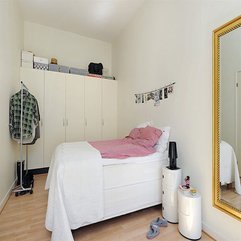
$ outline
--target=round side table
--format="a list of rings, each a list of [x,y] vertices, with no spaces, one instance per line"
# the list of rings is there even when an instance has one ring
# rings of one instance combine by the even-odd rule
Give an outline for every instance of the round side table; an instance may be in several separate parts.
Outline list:
[[[178,229],[181,234],[186,238],[192,240],[197,240],[201,238],[202,229],[201,220],[201,195],[198,193],[194,194],[191,194],[190,189],[184,190],[183,191],[180,187],[178,190],[178,214],[179,220]]]

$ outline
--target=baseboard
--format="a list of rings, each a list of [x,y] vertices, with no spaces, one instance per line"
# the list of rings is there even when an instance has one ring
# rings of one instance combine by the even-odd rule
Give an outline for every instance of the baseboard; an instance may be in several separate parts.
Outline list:
[[[34,174],[32,175],[43,174],[48,173],[49,167],[47,167],[45,168],[31,169],[30,168],[29,173]]]
[[[220,236],[219,232],[217,232],[209,227],[209,226],[203,223],[202,224],[202,228],[205,233],[209,236],[215,240],[222,241],[230,240],[228,238],[224,238],[222,234],[222,236]]]
[[[2,201],[1,199],[0,206],[0,215],[9,198],[12,192],[12,189],[15,187],[17,180],[16,178],[15,180],[12,184],[10,188],[4,197]]]

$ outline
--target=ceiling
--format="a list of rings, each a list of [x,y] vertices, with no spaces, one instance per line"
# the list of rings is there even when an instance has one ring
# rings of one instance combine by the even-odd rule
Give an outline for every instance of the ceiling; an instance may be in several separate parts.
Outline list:
[[[133,17],[145,0],[18,0],[24,19],[24,20],[59,29],[79,34],[85,36],[106,41],[112,41],[121,31],[125,26]]]

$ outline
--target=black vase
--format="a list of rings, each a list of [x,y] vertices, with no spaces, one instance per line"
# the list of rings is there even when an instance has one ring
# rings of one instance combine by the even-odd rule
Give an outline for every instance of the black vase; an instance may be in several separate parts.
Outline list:
[[[170,160],[169,164],[169,168],[173,170],[176,169],[177,169],[176,162],[176,158],[178,157],[177,155],[177,151],[176,142],[169,142],[169,152],[168,156]]]

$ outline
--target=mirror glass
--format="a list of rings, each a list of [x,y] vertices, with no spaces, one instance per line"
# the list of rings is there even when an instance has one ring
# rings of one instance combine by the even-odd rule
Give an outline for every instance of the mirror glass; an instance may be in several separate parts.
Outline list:
[[[220,37],[220,72],[219,70],[220,78],[220,171],[221,199],[241,211],[241,187],[240,183],[241,169],[241,29],[240,27]]]
[[[213,31],[213,202],[214,206],[240,220],[241,220],[241,146],[241,15]]]

